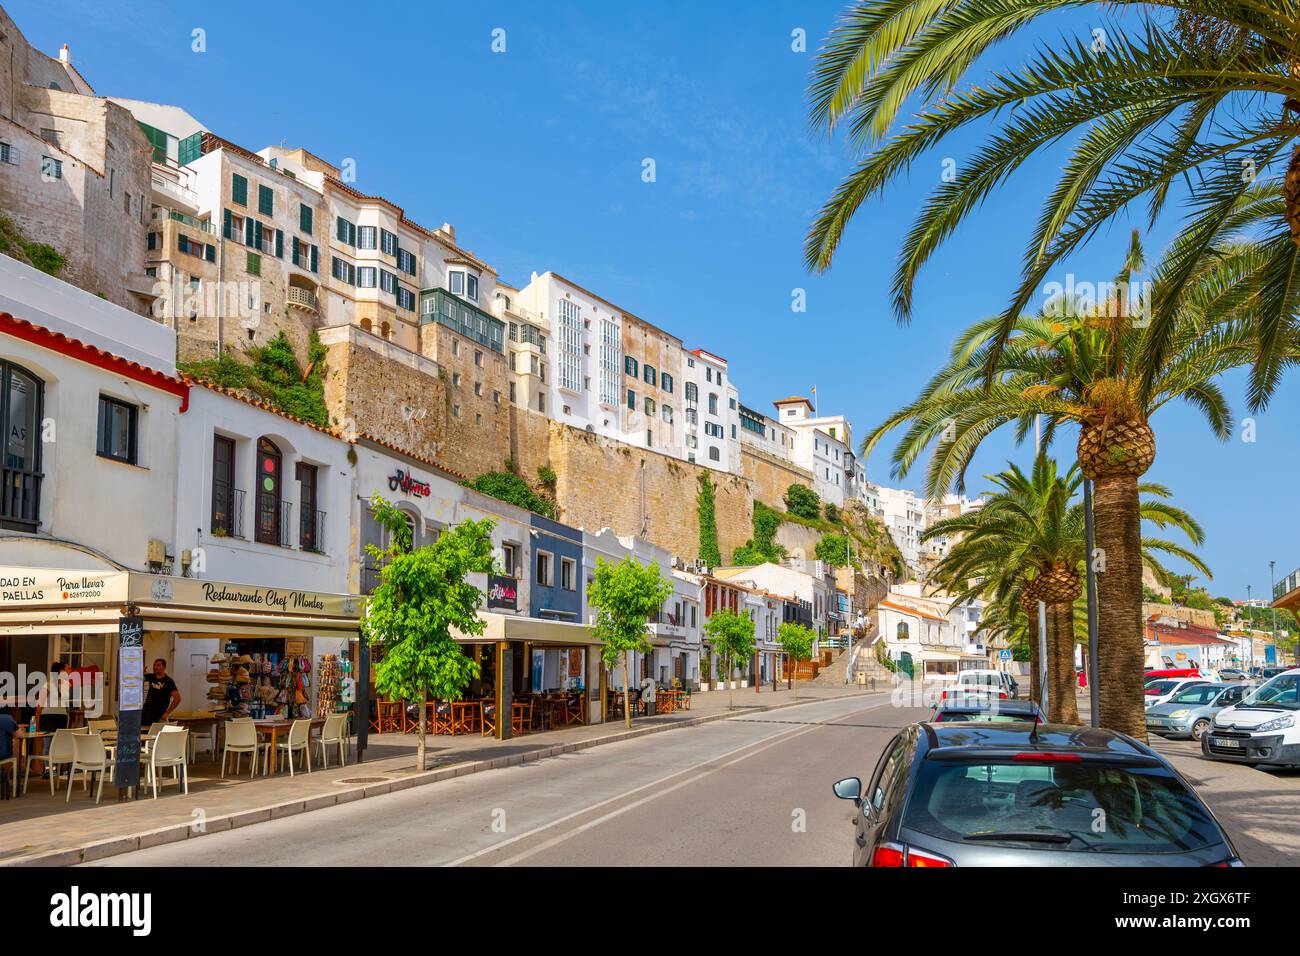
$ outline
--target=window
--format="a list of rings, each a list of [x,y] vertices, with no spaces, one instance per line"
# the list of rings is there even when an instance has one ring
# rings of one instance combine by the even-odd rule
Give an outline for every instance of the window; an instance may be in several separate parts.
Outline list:
[[[653,366],[645,365],[643,367],[644,381],[648,384],[653,386],[657,384],[657,371]]]
[[[300,486],[300,523],[299,546],[303,551],[322,552],[323,513],[317,511],[318,493],[317,485],[318,467],[300,462],[297,467],[297,476]]]
[[[62,179],[62,161],[48,156],[43,156],[41,166],[41,174],[44,179]]]
[[[0,360],[0,464],[4,477],[4,487],[0,497],[0,527],[30,531],[35,530],[39,520],[39,493],[43,476],[41,472],[41,442],[40,425],[43,412],[43,382],[18,366]]]
[[[235,489],[235,443],[232,439],[215,434],[213,449],[212,506],[210,530],[215,534],[223,533],[227,536],[239,536],[242,532],[238,511],[242,508],[242,493]]]
[[[476,350],[474,354],[474,363],[476,367],[482,367],[483,363],[483,354],[481,350]]]
[[[274,192],[270,187],[258,184],[258,205],[259,213],[269,216],[274,215]]]
[[[713,383],[713,371],[711,367],[706,367],[706,379],[709,383]]]
[[[476,397],[482,397],[482,383],[476,381],[474,385],[474,393]]]
[[[404,249],[399,248],[397,252],[397,263],[399,270],[414,277],[417,273],[417,260],[415,254]]]
[[[231,202],[243,206],[247,206],[248,196],[248,180],[244,177],[238,174],[232,174]]]
[[[453,404],[452,409],[452,414],[454,418],[459,418],[461,410],[459,404]]]
[[[361,288],[374,288],[376,285],[378,271],[376,267],[368,266],[359,266],[356,271],[357,286]]]
[[[137,458],[137,428],[138,410],[136,406],[105,396],[99,396],[97,452],[99,456],[135,465]]]
[[[624,370],[626,374],[634,378],[638,377],[638,364],[637,359],[629,355],[624,356]]]
[[[502,548],[504,575],[511,577],[517,577],[519,558],[518,556],[519,546],[513,543],[503,543]]]
[[[660,385],[663,390],[669,393],[672,393],[674,389],[674,383],[673,376],[668,373],[662,373],[660,376]]]
[[[724,431],[721,425],[711,422],[705,422],[705,434],[711,437],[720,438],[724,437]]]
[[[478,277],[471,275],[467,275],[466,280],[466,297],[473,301],[478,301]]]
[[[692,382],[688,382],[685,387],[685,395],[687,403],[693,405],[698,402],[698,386]]]
[[[656,407],[654,399],[648,396],[644,397],[644,413],[648,416],[653,416],[656,411]]]
[[[334,278],[350,285],[356,285],[356,269],[354,265],[337,257],[332,257],[332,274]]]
[[[461,271],[450,271],[448,277],[449,291],[455,295],[464,295],[464,283],[465,273]]]
[[[396,295],[398,307],[406,311],[414,312],[416,308],[416,294],[412,291],[399,286]]]
[[[734,424],[730,425],[731,437],[733,440],[737,438],[737,426]]]
[[[648,448],[653,448],[653,433],[651,429],[647,429],[646,434],[646,443]]]
[[[576,591],[576,563],[574,559],[561,557],[561,586],[563,590],[570,591]]]
[[[257,465],[255,478],[256,514],[255,540],[262,543],[277,545],[282,543],[283,524],[282,519],[282,456],[277,446],[267,438],[260,438],[257,444]]]
[[[398,248],[398,237],[394,234],[386,230],[380,229],[380,237],[381,251],[385,254],[391,256],[396,256]]]
[[[909,626],[907,622],[898,622],[896,629],[897,641],[905,641],[909,640]]]
[[[338,216],[336,226],[336,237],[341,243],[356,247],[356,225],[340,216]]]
[[[671,424],[673,420],[673,410],[671,406],[665,404],[661,406],[662,416],[665,423]]]
[[[461,380],[461,376],[459,372],[453,372],[452,381],[453,387],[459,387]]]
[[[708,409],[710,415],[718,415],[718,397],[716,393],[710,393],[708,400]]]
[[[542,551],[538,551],[536,562],[536,583],[542,586],[549,587],[553,586],[552,554]]]
[[[373,226],[359,226],[357,232],[357,248],[367,250],[374,250],[376,247],[377,235],[377,228]]]
[[[313,209],[305,204],[300,204],[299,215],[299,230],[310,235],[313,231]]]
[[[0,163],[18,165],[18,150],[10,144],[5,142],[0,142]]]
[[[261,276],[261,256],[254,252],[249,251],[246,255],[246,270],[250,275]]]
[[[720,454],[719,449],[715,446],[709,446],[708,453],[709,459],[713,461],[720,461]]]
[[[634,390],[628,389],[626,394],[627,408],[634,411],[636,408],[636,396]]]
[[[383,291],[390,294],[395,295],[397,288],[397,278],[393,273],[380,269],[380,286]]]

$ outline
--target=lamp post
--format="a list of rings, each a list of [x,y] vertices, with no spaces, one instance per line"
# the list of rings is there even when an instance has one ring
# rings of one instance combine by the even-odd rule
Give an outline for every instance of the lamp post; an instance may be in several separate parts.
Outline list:
[[[1247,674],[1249,675],[1254,666],[1253,659],[1253,621],[1250,611],[1253,610],[1251,603],[1251,595],[1252,585],[1247,584],[1247,606],[1248,610],[1247,615],[1247,630],[1249,646],[1249,658],[1246,666]]]
[[[1272,607],[1272,638],[1275,649],[1275,654],[1278,654],[1278,658],[1277,663],[1280,663],[1280,655],[1278,653],[1276,640],[1277,635],[1276,607],[1274,602],[1276,598],[1275,589],[1275,561],[1269,560],[1270,574],[1270,603]]]

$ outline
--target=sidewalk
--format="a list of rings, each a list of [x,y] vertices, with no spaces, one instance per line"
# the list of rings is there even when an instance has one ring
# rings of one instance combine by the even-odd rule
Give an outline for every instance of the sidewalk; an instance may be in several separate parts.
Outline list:
[[[243,826],[474,773],[631,738],[723,719],[729,716],[726,691],[694,694],[691,710],[634,719],[630,732],[621,721],[534,733],[504,741],[473,735],[428,737],[429,771],[417,772],[414,766],[415,736],[398,735],[371,736],[364,763],[357,764],[352,750],[347,765],[339,768],[335,751],[330,768],[290,777],[286,772],[248,778],[248,756],[243,757],[244,774],[219,779],[219,766],[202,751],[190,769],[189,795],[182,795],[174,783],[160,789],[157,801],[144,794],[140,800],[118,803],[113,782],[105,781],[103,800],[98,806],[84,793],[79,779],[68,804],[65,785],[51,798],[48,782],[33,775],[27,795],[0,803],[0,865],[72,865],[179,840]],[[759,712],[796,703],[790,690],[751,689],[733,691],[737,712]],[[800,687],[797,704],[863,693],[863,688]],[[313,767],[319,766],[319,750],[313,750]]]

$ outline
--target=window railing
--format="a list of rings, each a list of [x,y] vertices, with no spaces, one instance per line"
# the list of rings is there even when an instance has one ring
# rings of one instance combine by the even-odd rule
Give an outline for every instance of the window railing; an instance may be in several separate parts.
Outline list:
[[[301,515],[299,543],[302,550],[317,553],[324,554],[325,511],[306,511]]]
[[[1281,598],[1292,591],[1300,587],[1300,569],[1297,569],[1275,584],[1273,591],[1273,597],[1275,601]]]
[[[292,502],[278,500],[273,493],[258,493],[257,520],[255,538],[257,542],[285,547],[292,547]]]
[[[295,286],[289,286],[287,289],[287,300],[288,304],[296,306],[313,311],[318,309],[316,297],[312,291]]]
[[[243,537],[243,508],[245,492],[224,482],[214,481],[210,532],[215,536]]]
[[[194,206],[198,204],[197,192],[161,176],[152,176],[152,182],[153,186],[176,199]]]
[[[7,526],[21,526],[25,529],[35,530],[39,523],[39,496],[43,473],[6,467],[0,469],[0,522]]]

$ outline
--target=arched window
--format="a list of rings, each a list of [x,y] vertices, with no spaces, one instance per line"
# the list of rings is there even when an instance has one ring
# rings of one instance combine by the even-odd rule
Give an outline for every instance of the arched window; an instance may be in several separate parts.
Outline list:
[[[363,331],[370,332],[372,331],[372,323],[369,318],[365,318],[360,321],[360,326]]]
[[[262,543],[278,545],[285,543],[282,532],[286,523],[282,519],[282,507],[283,463],[282,456],[277,446],[264,436],[257,442],[257,472],[255,478],[255,493],[257,502],[255,540]]]
[[[381,336],[386,340],[390,338],[391,334],[390,324],[386,321],[382,323],[381,330]]]
[[[903,621],[898,623],[896,631],[898,641],[905,641],[909,640],[909,626],[907,622]]]
[[[40,428],[43,399],[43,381],[19,366],[0,360],[0,465],[0,527],[14,530],[35,531],[39,523],[39,496],[42,478]]]

